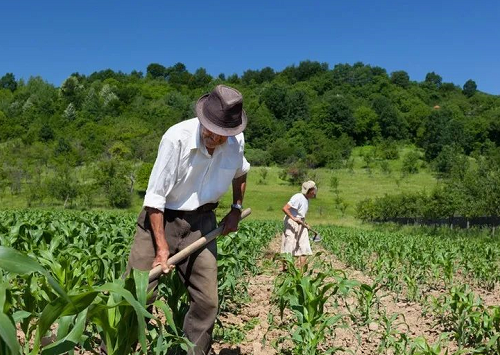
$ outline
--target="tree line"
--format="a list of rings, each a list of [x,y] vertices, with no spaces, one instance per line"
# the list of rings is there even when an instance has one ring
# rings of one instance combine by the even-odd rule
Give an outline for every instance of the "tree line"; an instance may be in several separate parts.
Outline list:
[[[169,67],[156,63],[149,64],[145,73],[139,71],[125,73],[108,69],[85,75],[74,73],[57,88],[39,76],[17,81],[13,73],[7,73],[0,78],[0,192],[7,190],[16,195],[25,186],[30,190],[28,201],[35,203],[48,194],[66,204],[98,191],[112,207],[127,207],[130,203],[130,190],[144,190],[149,170],[154,161],[160,138],[171,125],[194,116],[194,104],[197,98],[219,84],[228,84],[243,92],[249,123],[245,133],[247,158],[255,165],[268,165],[339,168],[346,165],[353,147],[366,145],[385,146],[412,143],[422,150],[425,159],[440,173],[447,174],[447,158],[451,153],[466,156],[482,156],[500,144],[500,98],[478,91],[475,81],[469,80],[461,86],[444,82],[439,74],[430,71],[422,82],[413,81],[404,70],[389,73],[383,68],[360,63],[330,65],[307,60],[278,71],[268,67],[258,70],[247,70],[242,74],[210,76],[203,67],[191,74],[181,62]]]

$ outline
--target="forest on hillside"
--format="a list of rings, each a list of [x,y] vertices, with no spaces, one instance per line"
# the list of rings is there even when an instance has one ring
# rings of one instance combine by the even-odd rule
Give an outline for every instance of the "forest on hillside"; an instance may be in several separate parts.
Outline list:
[[[57,88],[40,77],[31,77],[28,81],[16,80],[14,73],[7,73],[0,78],[0,193],[26,194],[29,205],[35,205],[49,196],[68,204],[78,197],[91,206],[93,195],[101,193],[112,207],[129,207],[131,191],[144,191],[161,136],[171,125],[194,116],[194,104],[198,98],[218,84],[226,84],[241,90],[249,122],[245,134],[247,159],[254,165],[263,166],[277,165],[292,169],[324,167],[334,169],[347,165],[353,147],[371,145],[383,159],[395,159],[399,145],[415,145],[422,154],[415,158],[424,160],[441,176],[448,176],[471,157],[477,161],[485,157],[489,171],[498,170],[500,138],[500,97],[478,91],[476,83],[471,79],[461,85],[444,82],[439,74],[430,71],[422,82],[413,81],[405,71],[388,72],[383,68],[360,63],[330,65],[313,61],[304,61],[278,72],[268,67],[258,70],[248,70],[241,74],[211,76],[201,67],[191,74],[181,62],[169,67],[157,63],[150,64],[145,73],[135,70],[128,74],[107,69],[86,76],[75,72]]]

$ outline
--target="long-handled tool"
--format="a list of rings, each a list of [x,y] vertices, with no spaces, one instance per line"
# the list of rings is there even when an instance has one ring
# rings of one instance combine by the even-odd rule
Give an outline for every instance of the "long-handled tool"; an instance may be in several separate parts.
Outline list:
[[[174,265],[181,261],[205,245],[214,239],[222,233],[224,229],[224,222],[219,227],[215,229],[188,246],[171,257],[167,261],[167,265]],[[152,269],[149,273],[149,283],[158,278],[162,271],[161,264]],[[245,219],[251,212],[251,208],[246,208],[248,209],[243,210],[241,214],[240,220]]]
[[[312,241],[314,242],[318,242],[322,240],[322,238],[321,236],[317,231],[313,230],[310,226],[306,224],[306,228],[315,235],[313,236]]]

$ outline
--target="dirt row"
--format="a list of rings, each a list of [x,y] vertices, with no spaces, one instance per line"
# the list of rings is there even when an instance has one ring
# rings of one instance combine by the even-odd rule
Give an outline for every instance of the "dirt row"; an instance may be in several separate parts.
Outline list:
[[[269,332],[268,315],[276,310],[270,302],[275,279],[281,271],[280,266],[270,261],[273,255],[279,250],[281,239],[277,235],[270,244],[263,260],[259,261],[262,273],[248,280],[248,291],[252,301],[242,306],[238,314],[225,314],[219,317],[224,328],[241,329],[246,329],[246,338],[235,345],[220,339],[213,346],[215,353],[220,355],[247,354],[259,355],[266,354],[277,354],[276,350],[271,346],[271,342],[286,334],[275,329]],[[420,303],[397,300],[396,296],[383,290],[380,302],[380,309],[385,311],[387,317],[397,316],[397,320],[393,323],[394,329],[405,334],[410,338],[423,337],[431,344],[437,342],[443,331],[438,325],[437,321]],[[345,316],[347,327],[336,329],[335,336],[327,341],[322,348],[341,347],[350,351],[339,351],[339,353],[368,354],[376,354],[381,341],[381,334],[386,330],[380,318],[375,315],[373,321],[362,325],[357,324]],[[361,272],[348,268],[330,253],[326,252],[321,255],[323,265],[344,271],[349,279],[355,280],[369,285],[373,285],[373,280]],[[474,289],[487,304],[500,304],[500,295],[480,289]],[[348,298],[335,307],[331,305],[327,307],[326,312],[347,314],[347,306],[354,304],[356,300]],[[450,342],[446,347],[451,354],[457,349],[456,343]],[[313,244],[314,252],[322,250],[320,243]],[[284,349],[292,344],[284,344],[279,348]]]

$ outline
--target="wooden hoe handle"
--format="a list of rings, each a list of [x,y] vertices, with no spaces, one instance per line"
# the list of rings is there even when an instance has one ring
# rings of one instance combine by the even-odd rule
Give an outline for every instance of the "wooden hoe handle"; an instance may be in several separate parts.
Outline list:
[[[219,227],[210,232],[174,255],[168,259],[167,264],[170,265],[174,265],[187,257],[214,239],[221,234],[224,228],[224,222]],[[162,271],[161,265],[158,265],[149,271],[149,283],[157,278],[158,278]],[[245,218],[251,214],[251,208],[246,208],[248,209],[243,210],[241,214],[240,220]]]

